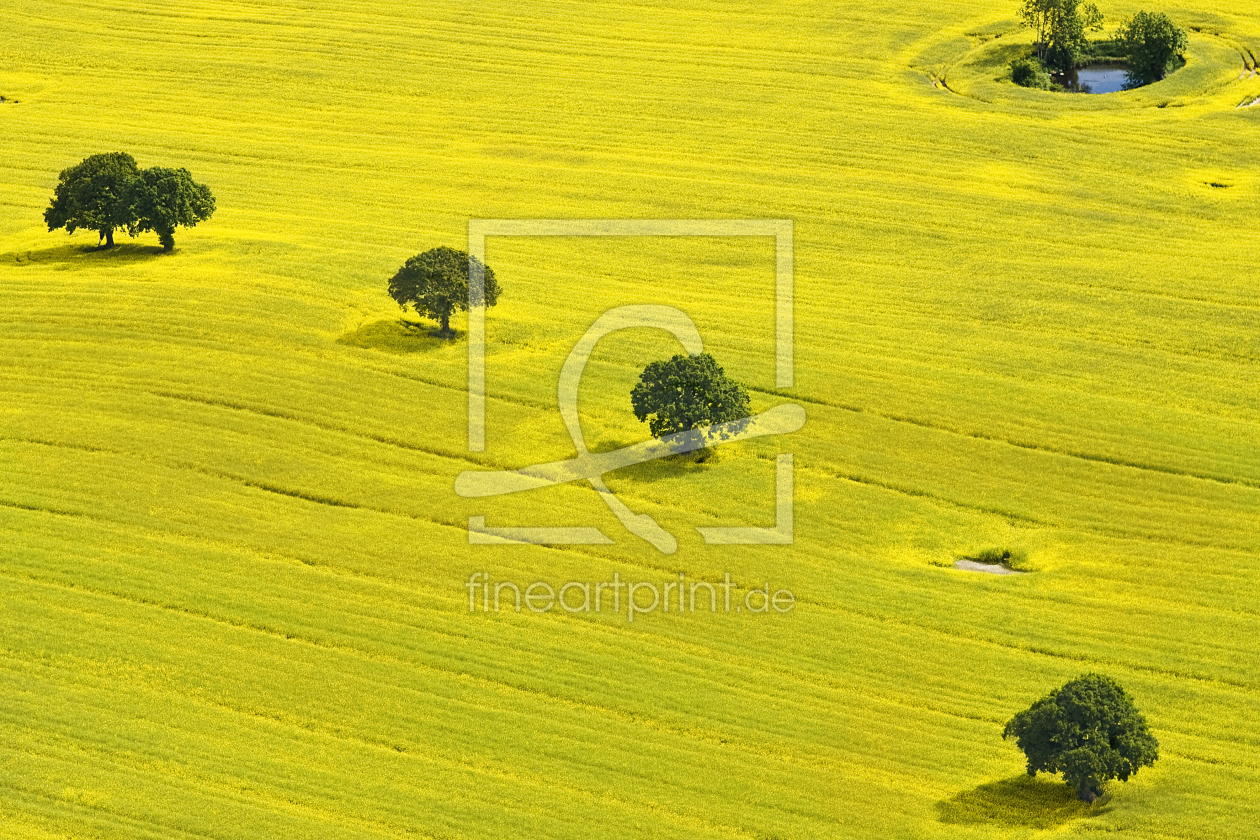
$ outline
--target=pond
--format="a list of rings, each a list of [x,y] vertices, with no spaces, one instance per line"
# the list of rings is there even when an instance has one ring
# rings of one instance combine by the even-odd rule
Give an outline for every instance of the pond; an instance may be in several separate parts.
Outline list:
[[[1126,65],[1117,64],[1094,64],[1076,69],[1067,74],[1056,74],[1051,77],[1055,82],[1072,91],[1097,94],[1110,93],[1129,89],[1136,86],[1130,84]]]

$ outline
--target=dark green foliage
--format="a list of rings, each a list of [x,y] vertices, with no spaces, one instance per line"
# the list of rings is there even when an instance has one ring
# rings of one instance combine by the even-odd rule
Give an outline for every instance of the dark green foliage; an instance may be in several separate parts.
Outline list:
[[[1020,15],[1023,25],[1033,29],[1036,35],[1035,42],[1037,58],[1048,68],[1056,72],[1066,72],[1079,65],[1089,52],[1089,44],[1085,33],[1095,31],[1102,29],[1103,16],[1093,3],[1082,3],[1078,0],[1025,0]]]
[[[153,167],[143,171],[135,183],[135,221],[131,228],[133,233],[152,230],[157,233],[165,251],[171,251],[174,247],[173,233],[177,226],[192,227],[210,217],[215,209],[215,201],[207,186],[194,182],[188,170]]]
[[[63,227],[70,233],[81,227],[98,231],[107,247],[114,246],[113,231],[124,227],[131,236],[150,230],[157,232],[165,250],[174,250],[173,232],[176,226],[193,226],[209,217],[215,209],[214,199],[207,187],[193,182],[188,170],[156,167],[140,171],[130,154],[118,152],[90,156],[77,165],[62,172],[52,200],[44,215],[50,231]]]
[[[1120,43],[1113,39],[1101,38],[1089,42],[1089,51],[1085,58],[1086,63],[1091,64],[1097,63],[1112,64],[1127,64],[1127,57],[1123,51]]]
[[[667,361],[652,362],[645,368],[631,394],[632,407],[639,421],[648,421],[651,435],[658,437],[750,417],[749,396],[744,386],[728,378],[711,354],[703,353],[698,355],[679,354]]]
[[[446,247],[439,247],[409,258],[389,282],[388,290],[391,297],[405,310],[409,305],[420,315],[437,320],[440,324],[440,335],[453,336],[449,323],[450,316],[456,311],[468,310],[469,305],[469,265],[483,273],[484,298],[472,301],[472,305],[496,305],[500,290],[494,272],[475,258],[465,252]]]
[[[63,227],[72,234],[78,227],[97,231],[108,247],[114,245],[113,230],[130,226],[135,220],[133,207],[132,186],[139,173],[136,162],[132,156],[122,151],[89,156],[79,164],[62,171],[49,207],[43,213],[50,232]]]
[[[1020,549],[988,548],[979,552],[974,559],[978,562],[990,564],[1001,564],[1015,569],[1024,564],[1027,559],[1026,552]]]
[[[1092,802],[1102,794],[1104,784],[1112,779],[1126,780],[1142,766],[1150,766],[1158,757],[1158,743],[1129,695],[1112,678],[1090,673],[1071,681],[1014,716],[1005,726],[1004,739],[1013,737],[1027,758],[1027,773],[1033,777],[1037,772],[1060,773],[1082,801]]]
[[[1051,85],[1051,80],[1049,75],[1038,59],[1030,57],[1017,60],[1011,63],[1012,82],[1025,87],[1040,89],[1049,89]]]
[[[1116,35],[1116,39],[1127,59],[1130,76],[1135,77],[1144,84],[1152,83],[1163,78],[1173,69],[1188,47],[1187,33],[1175,25],[1169,17],[1162,13],[1139,12],[1121,26]]]

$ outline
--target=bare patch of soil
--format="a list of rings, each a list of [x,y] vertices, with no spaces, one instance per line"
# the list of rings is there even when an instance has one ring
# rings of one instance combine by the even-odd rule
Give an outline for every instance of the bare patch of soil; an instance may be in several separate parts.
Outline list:
[[[987,564],[969,560],[958,560],[953,564],[956,569],[967,571],[1001,575],[1009,575],[1026,574],[1023,572],[1017,571],[998,564]]]

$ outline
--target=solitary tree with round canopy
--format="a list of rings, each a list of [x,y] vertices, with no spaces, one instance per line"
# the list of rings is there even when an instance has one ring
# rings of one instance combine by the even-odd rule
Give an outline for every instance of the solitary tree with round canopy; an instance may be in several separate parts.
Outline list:
[[[630,395],[635,416],[642,422],[647,421],[652,436],[659,437],[725,423],[746,418],[751,414],[748,392],[742,384],[727,377],[712,355],[703,353],[696,355],[679,354],[666,361],[656,361],[647,365]],[[704,460],[710,451],[703,447],[696,455],[697,460]]]
[[[438,321],[440,325],[438,335],[449,337],[455,335],[448,322],[455,311],[467,311],[470,303],[469,267],[483,275],[482,295],[471,300],[472,305],[496,305],[500,292],[496,276],[490,268],[465,252],[446,247],[438,247],[409,258],[389,282],[388,293],[405,310],[410,306],[420,315]]]
[[[184,168],[152,167],[141,172],[135,183],[135,220],[131,226],[132,232],[155,231],[165,251],[169,252],[174,249],[173,233],[177,226],[192,227],[210,217],[215,209],[215,200],[208,187],[193,181],[190,172]]]
[[[62,171],[49,207],[43,213],[50,232],[64,227],[69,234],[80,228],[97,231],[107,247],[115,246],[113,230],[130,227],[135,222],[133,186],[140,173],[134,158],[123,151],[91,155],[78,164]]]
[[[1081,800],[1091,803],[1102,794],[1105,783],[1117,778],[1124,782],[1142,766],[1150,766],[1158,757],[1158,742],[1149,730],[1145,719],[1125,690],[1111,678],[1096,674],[1088,674],[1073,680],[1034,703],[1030,708],[1017,714],[1005,725],[1004,738],[1014,737],[1027,758],[1027,773],[1033,777],[1038,772],[1060,773]]]

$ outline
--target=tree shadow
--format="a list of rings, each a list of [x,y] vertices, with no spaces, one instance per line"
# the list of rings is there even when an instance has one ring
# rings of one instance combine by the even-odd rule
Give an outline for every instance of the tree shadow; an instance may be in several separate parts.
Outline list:
[[[605,436],[596,441],[588,443],[588,448],[591,453],[601,453],[613,451],[642,442],[638,439],[626,439],[615,437],[609,437]]]
[[[391,320],[380,320],[366,324],[337,338],[336,343],[344,345],[400,354],[428,352],[447,346],[454,340],[464,337],[465,333],[455,330],[453,335],[448,337],[439,335],[436,328],[413,322],[395,319]]]
[[[66,244],[39,249],[12,251],[0,254],[0,262],[7,263],[11,262],[21,265],[49,264],[62,265],[90,262],[101,264],[127,264],[154,258],[164,254],[162,247],[128,243],[119,244],[109,248],[73,243]]]
[[[1092,806],[1078,800],[1070,788],[1062,782],[1039,779],[1022,774],[1012,778],[983,784],[936,803],[939,822],[953,825],[993,825],[1011,828],[1049,829],[1061,826],[1075,819],[1098,816],[1107,812],[1109,797],[1105,795]]]
[[[651,483],[660,480],[693,474],[700,474],[709,466],[717,463],[720,459],[716,451],[710,450],[699,457],[695,451],[673,455],[624,467],[608,474],[609,479],[614,476],[620,479],[627,479],[637,483]],[[623,442],[604,439],[589,448],[593,452],[609,451],[638,441]]]

